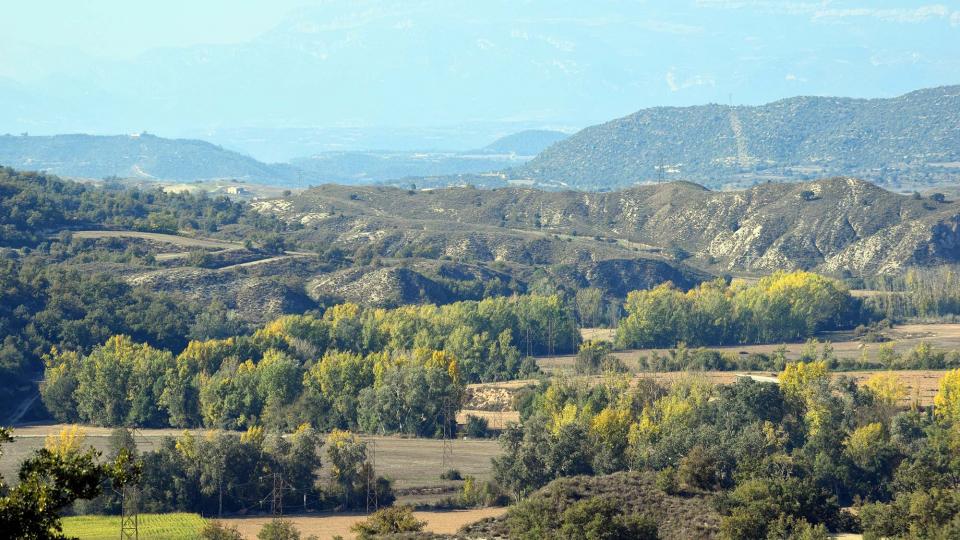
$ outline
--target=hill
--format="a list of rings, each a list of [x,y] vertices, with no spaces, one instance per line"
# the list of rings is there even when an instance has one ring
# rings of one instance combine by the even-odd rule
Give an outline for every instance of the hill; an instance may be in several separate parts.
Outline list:
[[[249,157],[200,140],[168,139],[147,134],[107,136],[78,134],[46,136],[0,136],[0,163],[18,169],[42,171],[65,176],[97,179],[112,176],[131,178],[188,181],[228,178],[271,184],[297,182],[300,172],[286,164],[266,164]]]
[[[432,258],[538,265],[572,265],[582,269],[615,266],[606,260],[644,261],[658,260],[673,264],[681,261],[714,272],[766,272],[778,269],[814,269],[830,273],[860,275],[895,272],[912,265],[928,265],[960,261],[960,203],[939,197],[925,198],[895,194],[863,180],[834,178],[805,183],[763,184],[746,190],[716,192],[685,182],[641,186],[609,193],[555,192],[513,188],[482,190],[467,187],[417,191],[380,187],[320,186],[288,199],[254,203],[259,210],[305,227],[293,235],[305,239],[322,237],[352,251],[367,245],[380,256],[393,257],[415,254]],[[611,288],[623,278],[610,279]]]
[[[616,501],[624,514],[641,514],[652,518],[658,525],[659,539],[716,538],[719,533],[720,517],[710,504],[710,496],[694,493],[679,495],[671,495],[656,487],[654,475],[647,472],[621,472],[615,474],[599,476],[580,476],[558,479],[530,495],[527,504],[532,507],[555,508],[558,515],[577,502],[592,497],[609,497]],[[511,535],[508,515],[465,526],[455,538],[505,538]]]
[[[527,130],[502,137],[483,148],[483,152],[501,154],[514,154],[524,156],[533,156],[540,153],[551,145],[568,137],[567,133],[549,130]]]
[[[661,178],[693,180],[714,187],[728,185],[741,186],[767,180],[784,181],[843,175],[854,176],[896,188],[909,189],[958,181],[960,174],[960,85],[920,90],[892,99],[854,99],[823,97],[795,97],[756,107],[712,105],[689,107],[665,107],[645,109],[619,119],[585,129],[552,146],[515,172],[514,177],[561,183],[580,189],[601,189],[621,187]]]

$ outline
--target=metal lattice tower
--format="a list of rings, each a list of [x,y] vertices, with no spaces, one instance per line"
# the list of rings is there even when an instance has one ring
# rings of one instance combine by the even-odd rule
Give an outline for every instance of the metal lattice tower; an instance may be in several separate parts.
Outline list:
[[[121,519],[120,536],[121,540],[139,540],[139,494],[138,483],[140,479],[139,467],[135,466],[125,470],[120,476],[122,483],[120,487],[121,507]],[[138,433],[135,428],[129,430],[135,445],[138,437]]]
[[[371,440],[369,444],[370,451],[370,457],[368,461],[366,484],[367,491],[366,508],[368,513],[372,511],[377,511],[379,507],[378,500],[378,492],[376,478],[376,440]]]
[[[449,398],[445,398],[443,406],[443,414],[442,412],[443,422],[442,426],[443,428],[442,453],[441,466],[442,470],[446,470],[446,468],[452,464],[453,450],[452,431],[450,423],[451,419],[452,406]]]
[[[138,489],[134,486],[123,486],[121,493],[121,532],[120,536],[122,540],[139,540],[138,521]]]
[[[283,487],[283,482],[279,473],[273,473],[273,485],[271,495],[272,495],[271,510],[272,514],[276,517],[282,517],[283,513],[282,503],[283,497],[282,491]]]

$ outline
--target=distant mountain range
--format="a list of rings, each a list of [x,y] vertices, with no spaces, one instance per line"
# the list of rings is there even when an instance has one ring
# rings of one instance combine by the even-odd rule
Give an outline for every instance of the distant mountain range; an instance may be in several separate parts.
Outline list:
[[[715,105],[649,108],[606,123],[587,128],[545,150],[533,160],[513,172],[514,178],[591,190],[621,187],[643,182],[683,179],[714,187],[740,187],[766,181],[803,180],[837,175],[854,176],[896,188],[915,188],[953,183],[960,177],[960,85],[915,91],[897,98],[871,100],[822,97],[795,97],[756,107]]]
[[[398,181],[427,177],[473,174],[502,170],[522,165],[552,144],[567,137],[567,133],[547,130],[526,130],[500,138],[483,148],[465,152],[418,152],[378,151],[329,152],[319,153],[310,157],[291,160],[291,164],[305,172],[310,178],[318,178],[325,182],[345,183],[349,184]]]
[[[166,139],[150,135],[116,136],[63,135],[44,137],[0,136],[0,163],[20,169],[43,170],[66,176],[97,178],[111,176],[180,181],[232,178],[257,183],[289,186],[331,183],[359,184],[380,183],[403,186],[434,187],[469,184],[490,187],[513,185],[551,189],[608,190],[638,184],[685,180],[716,189],[739,189],[766,182],[802,181],[834,176],[857,177],[897,191],[921,191],[956,185],[960,179],[960,85],[920,90],[892,99],[859,99],[800,96],[756,107],[712,105],[647,109],[570,135],[555,131],[529,130],[504,137],[473,151],[376,151],[324,152],[278,164],[266,164],[240,153],[198,140]]]
[[[245,155],[199,140],[161,138],[150,134],[108,136],[78,135],[45,136],[0,136],[0,164],[20,169],[44,171],[64,176],[97,179],[115,176],[125,178],[190,181],[224,178],[233,178],[257,183],[280,184],[296,183],[301,173],[288,164],[265,164]]]
[[[40,170],[64,176],[97,179],[113,176],[145,180],[190,181],[230,178],[256,183],[293,186],[326,183],[368,183],[427,176],[481,173],[505,169],[523,164],[552,143],[568,136],[558,131],[532,130],[505,136],[482,148],[467,152],[405,152],[395,151],[325,152],[306,158],[295,159],[290,163],[266,164],[246,155],[200,140],[163,138],[148,134],[109,136],[77,135],[31,136],[0,135],[0,164],[24,170]]]

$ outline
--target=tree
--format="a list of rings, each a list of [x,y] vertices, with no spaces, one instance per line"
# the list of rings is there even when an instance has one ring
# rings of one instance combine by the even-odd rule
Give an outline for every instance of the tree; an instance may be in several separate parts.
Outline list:
[[[0,497],[0,531],[12,538],[37,539],[57,539],[64,538],[60,521],[61,512],[80,499],[91,499],[99,495],[103,481],[108,477],[104,466],[97,463],[99,454],[95,449],[80,450],[76,434],[64,436],[64,445],[52,444],[52,448],[41,448],[20,465],[19,484]],[[9,431],[0,427],[0,443],[12,440]]]
[[[892,372],[886,373],[878,373],[870,377],[864,384],[876,403],[884,420],[887,421],[893,416],[900,401],[907,396],[907,388],[905,384],[899,376]]]
[[[955,424],[960,422],[960,369],[954,369],[944,374],[940,381],[938,394],[934,397],[934,410],[937,417]]]
[[[333,481],[337,484],[344,507],[349,508],[359,507],[360,501],[358,495],[365,492],[367,456],[366,451],[366,443],[360,440],[355,434],[335,429],[326,438],[327,458],[331,468],[331,474]]]
[[[591,287],[578,290],[575,296],[577,311],[581,325],[585,327],[597,327],[600,323],[600,316],[603,306],[603,295],[601,289]]]

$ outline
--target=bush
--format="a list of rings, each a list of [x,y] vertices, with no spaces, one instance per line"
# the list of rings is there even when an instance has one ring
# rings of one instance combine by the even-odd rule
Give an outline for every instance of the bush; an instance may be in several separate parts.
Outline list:
[[[487,419],[472,415],[468,415],[466,420],[465,431],[466,436],[473,438],[490,438],[489,423]]]
[[[473,476],[467,476],[456,502],[458,507],[482,507],[502,505],[507,504],[509,499],[504,495],[499,487],[495,482],[489,481],[477,481]]]
[[[459,470],[455,469],[450,469],[440,474],[440,479],[443,480],[458,481],[463,479]]]
[[[576,502],[562,513],[559,537],[573,540],[604,539],[642,540],[659,538],[655,521],[643,516],[622,514],[621,506],[614,499],[603,497],[596,497]]]
[[[620,359],[612,355],[612,343],[605,341],[587,341],[582,344],[576,358],[574,368],[576,373],[581,375],[590,374],[596,374],[604,372],[616,372],[620,373],[628,371],[626,367]]]
[[[260,540],[300,540],[301,536],[299,530],[295,527],[291,521],[282,519],[275,519],[264,525],[258,533],[256,537]]]
[[[367,539],[380,535],[422,531],[427,522],[416,520],[411,506],[396,506],[382,509],[372,514],[367,520],[357,523],[351,527],[351,531],[357,533],[359,539]]]
[[[713,455],[700,444],[691,449],[685,457],[681,460],[677,473],[678,480],[685,485],[695,489],[712,490],[719,486],[719,478],[718,463]]]
[[[243,537],[235,527],[226,525],[225,523],[216,520],[206,521],[205,526],[200,530],[199,537],[202,540],[243,540]]]
[[[678,493],[679,489],[679,484],[676,471],[673,467],[668,467],[658,472],[656,479],[656,487],[668,494],[672,495]]]

